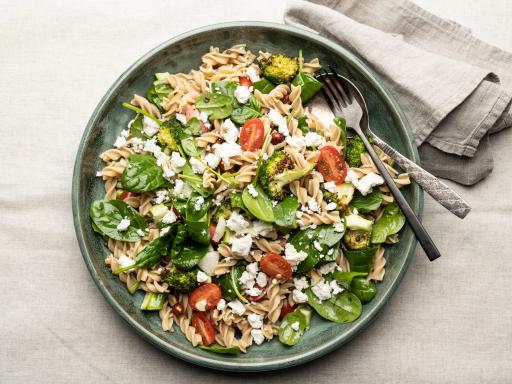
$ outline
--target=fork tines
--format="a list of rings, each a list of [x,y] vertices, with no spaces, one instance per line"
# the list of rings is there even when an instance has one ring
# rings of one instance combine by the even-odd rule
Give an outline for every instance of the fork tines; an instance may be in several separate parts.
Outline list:
[[[340,114],[342,113],[343,108],[345,108],[352,103],[351,93],[346,91],[343,86],[343,85],[339,80],[337,73],[331,65],[329,65],[330,73],[328,73],[324,68],[317,77],[321,78],[324,82],[324,87],[322,87],[322,91],[325,98],[329,106],[335,113]]]

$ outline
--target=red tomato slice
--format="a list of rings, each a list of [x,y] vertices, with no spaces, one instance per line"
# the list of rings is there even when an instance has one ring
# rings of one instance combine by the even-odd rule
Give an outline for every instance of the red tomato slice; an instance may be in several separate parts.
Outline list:
[[[242,149],[246,151],[256,152],[258,150],[262,147],[264,140],[264,127],[263,123],[260,119],[256,118],[251,118],[244,124],[241,130],[240,137],[240,144]]]
[[[137,193],[127,192],[129,191],[124,190],[120,195],[118,199],[120,200],[124,200],[128,198],[135,197],[139,196],[138,195]]]
[[[320,155],[316,166],[317,170],[321,173],[323,177],[325,182],[333,181],[336,183],[342,183],[345,179],[347,172],[347,166],[341,154],[335,147],[331,146],[325,146],[320,149]]]
[[[209,310],[214,308],[222,298],[222,294],[219,286],[213,283],[207,283],[197,288],[190,294],[189,299],[189,303],[192,308],[197,311],[204,311]]]
[[[293,312],[294,308],[290,303],[289,304],[288,298],[286,298],[281,308],[279,319],[283,319],[288,313]]]
[[[270,253],[265,253],[263,257],[260,261],[260,268],[268,275],[275,278],[282,279],[290,279],[292,275],[292,268],[289,262],[284,258],[278,254],[268,252]]]
[[[249,77],[243,76],[241,77],[239,77],[239,83],[241,86],[245,86],[249,87],[253,85],[253,84]]]
[[[194,106],[190,105],[186,105],[185,110],[185,116],[187,120],[187,121],[194,117],[199,117],[199,112]]]
[[[216,224],[213,222],[211,222],[210,225],[209,229],[211,242],[215,244],[216,244],[220,243],[217,241],[217,242],[213,240],[213,236],[214,236],[216,228]]]
[[[213,323],[205,312],[193,312],[191,319],[192,325],[201,336],[202,340],[202,344],[206,345],[206,346],[210,345],[215,342],[215,329]]]

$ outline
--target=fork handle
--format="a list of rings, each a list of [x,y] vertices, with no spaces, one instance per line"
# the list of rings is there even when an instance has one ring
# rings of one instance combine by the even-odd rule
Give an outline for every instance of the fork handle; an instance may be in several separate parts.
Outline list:
[[[403,155],[382,140],[372,132],[371,135],[373,142],[385,152],[389,156],[406,172],[431,196],[441,205],[460,218],[464,218],[470,212],[471,208],[463,199],[463,198],[448,186],[437,178]]]
[[[400,208],[418,240],[430,261],[434,260],[441,256],[439,251],[428,233],[410,206],[401,192],[395,184],[392,178],[387,171],[384,165],[365,136],[360,129],[354,129],[363,142],[366,149],[394,197],[396,202]]]

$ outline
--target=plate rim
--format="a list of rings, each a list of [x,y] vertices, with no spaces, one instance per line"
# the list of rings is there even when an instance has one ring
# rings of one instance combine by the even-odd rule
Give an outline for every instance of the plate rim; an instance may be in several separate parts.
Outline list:
[[[404,128],[408,141],[404,144],[413,156],[412,160],[419,164],[419,156],[410,125],[401,107],[376,74],[360,59],[345,48],[314,31],[309,30],[295,26],[271,22],[251,21],[233,21],[207,25],[180,34],[158,45],[147,52],[127,68],[111,85],[96,106],[86,126],[79,144],[75,160],[72,179],[72,193],[71,200],[74,226],[81,253],[88,270],[98,288],[107,301],[120,316],[140,335],[146,340],[163,351],[188,362],[214,369],[226,371],[252,372],[277,370],[299,365],[320,357],[340,347],[358,334],[372,322],[380,311],[394,294],[407,270],[414,255],[417,243],[414,236],[403,266],[386,296],[359,322],[350,334],[334,338],[327,343],[306,352],[298,356],[279,358],[264,362],[243,363],[227,358],[221,360],[210,358],[206,356],[198,356],[170,345],[137,322],[127,312],[114,298],[101,279],[87,250],[83,234],[81,230],[82,222],[78,214],[79,200],[80,171],[82,164],[85,144],[103,109],[108,106],[108,102],[118,85],[135,70],[151,59],[153,55],[165,48],[182,40],[198,34],[214,30],[247,27],[257,27],[265,29],[276,29],[313,40],[339,53],[360,71],[389,106],[395,120]],[[417,188],[417,210],[420,220],[423,215],[424,197],[422,188]]]

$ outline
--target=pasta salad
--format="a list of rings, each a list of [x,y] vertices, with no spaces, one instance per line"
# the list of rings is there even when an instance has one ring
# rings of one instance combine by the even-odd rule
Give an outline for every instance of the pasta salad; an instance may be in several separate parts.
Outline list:
[[[135,94],[130,102],[122,104],[135,115],[110,148],[99,156],[106,166],[96,175],[103,179],[106,192],[104,199],[94,201],[89,209],[93,230],[105,238],[110,253],[105,262],[133,294],[139,290],[146,291],[140,309],[158,312],[164,330],[172,332],[176,325],[193,345],[216,353],[235,354],[275,337],[288,347],[297,344],[309,328],[313,314],[336,323],[348,323],[359,319],[365,303],[372,300],[385,273],[384,243],[396,243],[405,220],[359,138],[347,139],[345,121],[340,115],[327,126],[307,110],[307,102],[323,87],[313,74],[322,67],[317,59],[304,61],[301,51],[296,58],[279,53],[261,52],[256,56],[241,43],[223,51],[213,47],[202,58],[200,67],[187,73],[157,73],[153,83],[144,96]],[[401,187],[410,183],[408,175],[395,170],[392,160],[376,148],[396,184]]]

